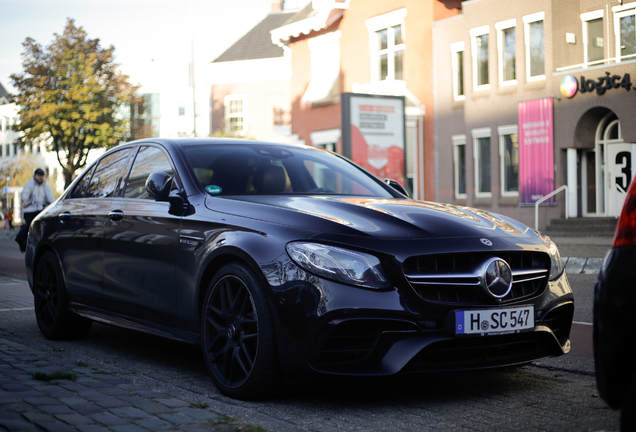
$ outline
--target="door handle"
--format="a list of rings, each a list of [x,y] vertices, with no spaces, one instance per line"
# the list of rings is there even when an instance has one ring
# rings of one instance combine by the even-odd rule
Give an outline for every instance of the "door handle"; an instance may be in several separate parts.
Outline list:
[[[58,215],[59,220],[63,223],[69,220],[71,216],[70,212],[66,211],[68,212],[64,212]]]
[[[122,220],[124,216],[124,212],[121,210],[114,210],[108,213],[108,215],[109,219],[114,222]]]

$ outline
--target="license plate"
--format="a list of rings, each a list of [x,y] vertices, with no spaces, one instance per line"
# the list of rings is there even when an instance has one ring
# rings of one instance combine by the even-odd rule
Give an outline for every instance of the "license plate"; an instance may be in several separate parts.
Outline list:
[[[503,334],[516,333],[534,328],[534,306],[528,306],[527,307],[505,308],[478,310],[455,311],[455,324],[456,334],[461,335],[478,334],[483,335],[488,334],[492,335]]]

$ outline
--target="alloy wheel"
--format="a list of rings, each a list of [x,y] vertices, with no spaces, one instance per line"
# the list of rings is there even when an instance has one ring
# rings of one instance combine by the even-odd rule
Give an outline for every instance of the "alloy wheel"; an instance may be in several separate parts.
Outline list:
[[[218,281],[211,291],[204,313],[204,345],[208,362],[212,371],[221,384],[230,388],[236,388],[242,386],[253,371],[256,361],[258,345],[258,318],[254,300],[246,284],[238,277],[234,275],[227,275]]]
[[[37,320],[47,328],[51,328],[55,323],[58,316],[59,286],[59,281],[54,267],[50,260],[44,260],[39,267],[36,277],[34,290],[35,292],[35,309]]]

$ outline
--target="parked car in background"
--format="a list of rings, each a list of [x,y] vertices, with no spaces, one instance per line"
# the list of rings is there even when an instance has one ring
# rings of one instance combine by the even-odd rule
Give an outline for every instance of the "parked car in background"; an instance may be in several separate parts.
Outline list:
[[[367,376],[489,368],[521,364],[570,351],[569,335],[574,309],[573,296],[556,246],[550,239],[509,218],[466,207],[413,200],[344,158],[318,148],[226,139],[147,139],[124,144],[104,154],[32,223],[26,256],[28,279],[34,293],[37,322],[44,336],[54,339],[86,335],[94,320],[201,345],[209,372],[220,391],[229,396],[248,399],[267,395],[282,374],[294,377],[312,374]]]
[[[619,218],[612,248],[605,257],[595,289],[594,306],[594,353],[597,383],[600,395],[612,409],[621,409],[621,430],[626,431],[636,431],[636,371],[633,350],[636,345],[636,323],[633,319],[634,313],[632,309],[636,303],[636,183],[632,181],[627,193],[622,212]]]

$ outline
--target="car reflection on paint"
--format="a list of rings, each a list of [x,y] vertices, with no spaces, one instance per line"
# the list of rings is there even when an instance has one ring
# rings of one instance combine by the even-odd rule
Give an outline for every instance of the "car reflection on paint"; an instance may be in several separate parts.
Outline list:
[[[124,144],[108,152],[86,170],[57,201],[40,214],[30,230],[26,259],[39,328],[50,339],[85,336],[94,320],[201,345],[209,372],[220,391],[229,396],[244,399],[266,396],[282,374],[293,377],[315,374],[371,376],[487,368],[521,364],[568,352],[574,299],[555,244],[548,238],[509,218],[470,208],[408,199],[398,183],[390,186],[340,156],[316,148],[236,140],[202,139],[161,140],[150,139]]]

